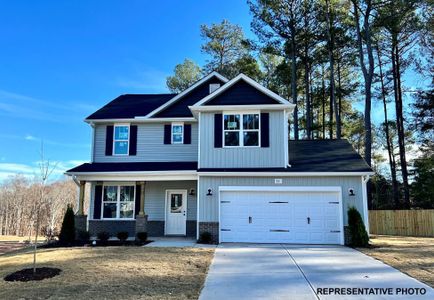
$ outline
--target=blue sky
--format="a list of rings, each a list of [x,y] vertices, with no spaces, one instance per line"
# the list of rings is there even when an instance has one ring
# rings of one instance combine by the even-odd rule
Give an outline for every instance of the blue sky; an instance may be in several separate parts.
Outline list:
[[[40,158],[40,144],[44,140],[45,156],[59,164],[55,176],[59,176],[68,168],[89,160],[91,139],[89,126],[82,121],[85,117],[118,95],[128,93],[151,93],[166,92],[165,78],[172,73],[174,66],[188,57],[202,65],[206,57],[200,53],[200,25],[216,23],[226,19],[243,27],[247,36],[253,38],[250,28],[251,15],[245,1],[226,0],[178,1],[171,0],[163,1],[5,1],[0,11],[0,128],[0,181],[13,173],[33,174]],[[374,108],[374,117],[382,111]]]
[[[202,65],[205,58],[200,51],[200,25],[218,22],[225,18],[244,27],[249,36],[250,15],[245,1],[106,1],[3,1],[0,13],[0,122],[1,126],[0,137],[0,180],[15,172],[32,175],[40,155],[40,145],[43,138],[45,156],[58,164],[57,176],[67,169],[90,158],[90,127],[82,121],[85,117],[110,100],[123,93],[151,93],[166,92],[165,78],[172,73],[174,66],[188,57]]]

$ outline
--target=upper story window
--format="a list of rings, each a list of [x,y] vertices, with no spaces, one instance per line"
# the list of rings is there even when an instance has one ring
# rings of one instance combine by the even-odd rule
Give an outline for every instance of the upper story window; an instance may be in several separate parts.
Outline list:
[[[239,113],[233,114],[224,114],[224,147],[242,147],[259,146],[260,126],[260,122],[259,113],[247,113],[243,114]]]
[[[128,155],[129,151],[129,125],[115,125],[114,128],[113,149],[114,156],[115,155]]]
[[[220,84],[218,83],[213,83],[215,84],[210,84],[209,87],[209,92],[210,94],[214,92],[215,91],[220,88]]]
[[[172,144],[181,144],[185,141],[183,141],[184,131],[184,127],[183,123],[172,123],[171,139]]]
[[[103,196],[102,215],[103,219],[130,219],[134,218],[135,185],[106,185],[103,189]]]

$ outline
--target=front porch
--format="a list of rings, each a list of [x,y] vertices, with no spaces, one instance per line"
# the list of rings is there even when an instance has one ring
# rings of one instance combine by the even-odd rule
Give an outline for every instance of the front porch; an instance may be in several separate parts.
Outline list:
[[[85,180],[80,182],[79,202],[76,218],[76,229],[89,232],[91,238],[96,238],[99,232],[108,232],[112,238],[120,232],[128,232],[130,238],[136,237],[138,232],[147,232],[148,237],[177,236],[190,237],[196,239],[197,233],[197,180],[119,181],[110,180],[106,181],[87,181],[91,184],[90,203],[86,216],[83,209]]]

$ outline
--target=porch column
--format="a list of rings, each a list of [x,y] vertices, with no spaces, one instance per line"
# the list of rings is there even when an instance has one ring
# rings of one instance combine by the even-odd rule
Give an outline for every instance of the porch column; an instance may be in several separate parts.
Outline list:
[[[145,194],[145,182],[143,181],[144,182],[140,182],[140,200],[140,209],[139,214],[140,216],[144,216],[145,214],[144,208]]]
[[[80,233],[87,230],[87,217],[84,213],[84,207],[85,187],[86,181],[80,181],[79,186],[79,196],[78,207],[77,212],[75,216],[75,231],[77,235],[78,237]]]
[[[85,187],[86,181],[80,181],[79,193],[79,197],[78,208],[77,215],[81,215],[80,216],[84,215],[84,205]]]

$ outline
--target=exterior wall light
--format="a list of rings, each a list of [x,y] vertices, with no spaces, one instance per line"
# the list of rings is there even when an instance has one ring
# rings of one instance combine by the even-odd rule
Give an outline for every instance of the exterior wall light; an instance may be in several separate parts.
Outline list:
[[[207,195],[206,193],[207,196],[212,196],[213,194],[212,195],[212,190],[210,187],[207,191]]]
[[[190,196],[194,196],[195,195],[195,191],[192,187],[192,189],[190,189],[189,194]]]

